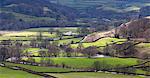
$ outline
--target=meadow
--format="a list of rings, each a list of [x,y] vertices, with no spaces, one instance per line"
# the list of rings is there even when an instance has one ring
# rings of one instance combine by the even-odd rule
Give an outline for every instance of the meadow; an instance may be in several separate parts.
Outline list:
[[[49,67],[36,66],[28,65],[20,64],[10,63],[6,62],[5,64],[8,66],[17,66],[21,67],[32,70],[38,72],[49,72],[54,73],[55,72],[60,73],[72,71],[71,69],[63,68]]]
[[[35,75],[22,71],[16,70],[12,70],[4,67],[0,67],[0,78],[42,78],[42,77]]]
[[[84,41],[82,44],[84,48],[91,46],[102,47],[104,47],[108,44],[114,43],[121,44],[125,42],[127,40],[125,39],[121,39],[106,37],[108,38],[103,38],[98,40],[95,42],[84,43]],[[71,44],[72,49],[73,48],[77,48],[79,44]]]
[[[68,44],[73,42],[74,43],[80,42],[82,39],[83,38],[74,38],[70,39],[66,39],[55,41],[53,42],[56,42],[60,44]]]
[[[109,67],[112,68],[118,66],[118,65],[123,66],[127,66],[136,65],[137,63],[137,59],[133,58],[110,58],[112,57],[108,58],[92,58],[94,59],[90,58],[61,58],[57,57],[59,58],[44,58],[44,60],[51,61],[55,64],[61,65],[64,64],[67,66],[69,66],[73,68],[92,68],[92,66],[95,61],[100,61],[98,62],[102,63],[103,66],[108,66],[109,69]],[[32,59],[35,59],[35,62],[40,63],[40,61],[43,59],[40,57],[35,57]],[[29,58],[23,58],[23,60],[27,60]]]
[[[48,32],[49,30],[50,29],[57,30],[61,32],[69,32],[67,31],[77,32],[77,27],[59,27],[61,28],[57,27],[56,28],[54,27],[48,28],[44,27],[46,28],[33,28],[27,29],[24,31],[36,32],[40,32],[38,31],[44,32]]]
[[[93,69],[93,66],[95,62],[99,62],[101,66],[101,67],[109,69],[115,68],[119,66],[122,67],[137,65],[139,59],[135,58],[122,58],[107,56],[109,57],[97,58],[90,58],[84,57],[82,53],[80,53],[80,57],[66,57],[65,52],[61,51],[58,53],[59,57],[40,57],[39,51],[41,50],[48,51],[48,48],[42,48],[42,49],[38,47],[29,47],[24,49],[23,49],[21,54],[25,54],[27,51],[30,56],[33,56],[29,58],[31,58],[34,59],[36,63],[41,63],[41,61],[45,61],[50,63],[53,65],[57,65],[60,67],[52,67],[36,66],[20,64],[11,63],[5,62],[6,65],[11,66],[17,66],[32,70],[38,72],[42,72],[47,74],[52,75],[59,78],[143,78],[145,77],[127,75],[115,74],[101,72],[86,72],[80,73],[76,72],[66,73],[64,72],[68,72],[78,70]],[[59,45],[61,44],[61,45],[65,44],[71,46],[72,50],[73,49],[77,48],[79,44],[82,44],[83,48],[86,48],[90,46],[95,46],[99,48],[97,49],[100,49],[106,46],[106,45],[115,43],[117,44],[121,44],[128,40],[124,39],[120,39],[108,37],[104,38],[102,38],[94,42],[85,42],[83,41],[83,37],[75,38],[73,37],[75,36],[62,36],[62,39],[54,40],[53,42]],[[2,37],[1,35],[0,40],[24,40],[31,40],[36,39],[39,34],[39,31],[41,31],[44,39],[59,38],[58,36],[59,35],[55,33],[57,32],[49,33],[49,28],[33,28],[29,29],[25,29],[27,30],[12,33],[2,34]],[[14,78],[41,78],[41,77],[31,74],[21,71],[17,70],[13,70],[2,67],[0,67],[0,78],[13,78],[9,75],[12,74],[14,74]],[[54,28],[54,30],[58,30],[62,33],[70,31],[77,33],[77,28]],[[140,47],[150,47],[150,45],[146,43],[142,43],[136,46]],[[140,69],[136,69],[135,73],[140,73],[145,74],[145,71]],[[20,57],[25,61],[29,61],[29,59],[25,56],[26,57]],[[66,66],[66,68],[61,68],[62,65]],[[30,44],[30,42],[26,42],[26,44]],[[39,56],[37,57],[32,57],[34,56]],[[26,41],[21,41],[24,42]],[[53,41],[48,41],[51,42]]]
[[[135,76],[125,75],[111,74],[107,73],[103,73],[89,72],[81,72],[79,73],[67,73],[59,74],[49,73],[49,74],[59,78],[144,78],[146,77],[139,76]]]

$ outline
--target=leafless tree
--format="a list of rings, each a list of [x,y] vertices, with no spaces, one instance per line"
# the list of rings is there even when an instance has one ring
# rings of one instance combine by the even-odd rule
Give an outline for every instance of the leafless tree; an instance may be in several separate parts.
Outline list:
[[[88,56],[88,58],[92,58],[90,57],[96,55],[99,51],[98,52],[97,47],[93,46],[89,46],[91,47],[88,47],[82,50],[82,53],[86,56]]]
[[[48,54],[49,56],[53,56],[57,57],[59,55],[60,49],[58,46],[51,44],[48,46]]]

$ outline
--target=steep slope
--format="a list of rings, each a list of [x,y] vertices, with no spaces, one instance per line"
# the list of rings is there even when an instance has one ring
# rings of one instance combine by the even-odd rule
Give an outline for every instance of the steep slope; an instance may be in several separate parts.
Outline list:
[[[125,23],[118,27],[117,28],[117,32],[121,37],[125,37],[129,36],[133,38],[145,38],[150,39],[150,16],[146,17],[132,21]],[[108,37],[113,37],[115,33],[115,29],[111,29],[113,30],[102,32],[98,32],[91,34],[87,36],[83,39],[83,42],[92,42],[97,40],[101,38]]]
[[[121,25],[119,34],[124,37],[131,36],[129,37],[136,38],[150,38],[150,17],[144,17],[146,18],[142,18],[137,20],[131,21],[127,23]]]

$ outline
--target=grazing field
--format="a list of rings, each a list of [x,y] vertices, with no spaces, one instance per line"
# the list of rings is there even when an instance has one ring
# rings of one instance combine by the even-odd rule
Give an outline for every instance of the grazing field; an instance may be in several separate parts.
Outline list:
[[[36,37],[38,34],[38,32],[34,32],[22,31],[23,32],[12,33],[8,34],[4,34],[3,36],[8,37]],[[55,37],[57,35],[55,34],[51,34],[47,32],[42,32],[43,37],[44,36],[51,37]]]
[[[39,33],[40,32],[33,32],[23,31],[19,31],[21,32],[16,32],[12,33],[4,34],[0,37],[0,40],[29,40],[36,39],[36,38]],[[55,33],[51,34],[47,32],[42,32],[43,39],[44,38],[56,38],[57,36]]]
[[[62,27],[58,28],[57,26],[57,28],[53,27],[52,28],[34,28],[26,29],[25,31],[37,32],[41,31],[44,32],[48,32],[49,30],[50,29],[59,30],[61,32],[66,32],[70,31],[75,32],[77,31],[77,27]]]
[[[108,38],[104,38],[97,40],[99,41],[87,43],[81,43],[83,44],[83,48],[84,46],[85,48],[91,46],[98,46],[96,47],[102,46],[106,46],[106,44],[116,43],[115,42],[118,44],[121,44],[127,40],[125,39],[109,38],[108,36]],[[80,44],[72,44],[71,47],[76,48],[78,48],[76,47]]]
[[[137,47],[144,48],[150,48],[150,43],[140,43],[142,44],[138,44]]]
[[[39,52],[40,48],[28,48],[24,50],[23,49],[23,53],[27,53],[32,56],[39,56]]]
[[[90,69],[95,61],[100,61],[98,62],[102,63],[103,66],[109,66],[106,68],[110,68],[108,67],[112,68],[117,66],[118,65],[125,66],[136,65],[137,63],[137,59],[133,58],[92,58],[94,59],[90,58],[92,59],[88,58],[46,58],[44,59],[49,61],[50,59],[54,64],[58,64],[59,65],[64,64],[71,67],[76,68],[89,68],[90,66]],[[36,57],[34,58],[36,62],[40,62],[42,58],[40,57]],[[22,58],[25,60],[27,60],[27,58]]]
[[[81,38],[74,38],[70,39],[67,39],[55,41],[56,42],[58,42],[60,44],[68,44],[72,42],[74,43],[79,42],[83,39]]]
[[[1,34],[0,40],[29,40],[36,39],[36,38],[39,33],[39,32],[43,32],[42,33],[43,38],[57,38],[58,36],[56,33],[56,31],[58,31],[62,33],[69,32],[70,31],[76,33],[77,31],[77,27],[68,27],[70,28],[65,27],[63,28],[53,28],[52,29],[57,30],[51,34],[50,32],[49,34],[49,29],[51,29],[51,28],[35,28],[27,29],[23,31],[8,32],[3,34]],[[64,36],[61,38],[65,39],[69,38],[73,38],[75,36]],[[77,39],[73,40],[76,42]]]
[[[67,72],[71,71],[70,69],[62,68],[47,67],[34,66],[28,65],[19,64],[9,63],[5,62],[6,65],[9,66],[17,66],[32,70],[38,72],[42,72],[56,77],[61,78],[144,78],[146,77],[138,76],[123,75],[116,74],[106,73],[92,72],[82,72],[78,73],[76,72],[72,73],[74,72],[70,73],[64,73]],[[20,75],[20,73],[18,74],[17,72],[17,77],[15,75],[15,78],[20,78],[18,77],[24,78],[30,78],[30,77],[28,77],[28,76],[26,73],[27,76],[23,77],[22,77],[21,76],[22,72]],[[2,77],[0,72],[0,77],[4,78],[6,78],[6,76],[3,77],[3,75]],[[143,72],[145,71],[138,70],[138,72]],[[40,77],[32,77],[32,75],[31,78],[39,78]],[[8,77],[7,75],[7,78],[11,78],[12,77]],[[3,68],[1,67],[0,67],[1,70]],[[6,67],[5,70],[6,72]],[[4,71],[4,68],[3,69]]]
[[[67,73],[59,74],[55,74],[49,73],[49,74],[59,78],[146,78],[144,77],[136,76],[122,75],[114,74],[110,74],[106,73],[108,74],[104,73],[101,73],[89,72],[80,73],[82,72],[78,73]]]
[[[12,70],[4,67],[0,67],[0,78],[43,78],[41,77],[36,75],[30,74],[29,73],[17,70]]]
[[[19,64],[9,63],[5,63],[6,65],[13,66],[17,66],[21,67],[32,70],[38,72],[52,72],[50,73],[56,72],[60,73],[64,72],[68,72],[72,70],[68,69],[62,68],[48,67],[36,66],[27,65],[21,64]]]

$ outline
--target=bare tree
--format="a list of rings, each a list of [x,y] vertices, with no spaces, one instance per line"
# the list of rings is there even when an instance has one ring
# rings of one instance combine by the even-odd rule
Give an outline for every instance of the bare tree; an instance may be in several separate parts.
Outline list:
[[[58,46],[52,44],[48,46],[48,54],[49,56],[53,56],[57,57],[59,55],[60,49]]]
[[[67,57],[71,57],[71,56],[74,51],[71,47],[67,47],[65,50]]]
[[[88,47],[82,50],[82,53],[86,56],[88,56],[88,58],[92,58],[90,57],[96,55],[99,51],[98,52],[97,47],[93,46],[89,46],[91,47]]]
[[[8,53],[8,49],[5,47],[1,47],[0,50],[0,61],[5,61],[8,57],[9,56]]]
[[[75,56],[78,56],[79,52],[80,54],[84,48],[82,43],[79,43],[78,47],[74,50],[75,54]]]
[[[35,41],[34,39],[30,41],[30,46],[34,48],[38,47],[37,46],[37,44],[36,39]]]

